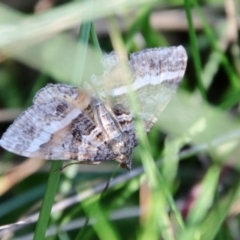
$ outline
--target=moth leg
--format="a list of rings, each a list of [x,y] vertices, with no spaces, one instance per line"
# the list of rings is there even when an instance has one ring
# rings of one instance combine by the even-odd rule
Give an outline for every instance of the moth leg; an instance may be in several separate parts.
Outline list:
[[[63,166],[55,170],[54,172],[60,172],[66,168],[72,165],[83,164],[93,165],[97,165],[101,163],[101,161],[97,162],[89,161],[80,161],[82,162],[78,161],[77,161],[70,163]]]

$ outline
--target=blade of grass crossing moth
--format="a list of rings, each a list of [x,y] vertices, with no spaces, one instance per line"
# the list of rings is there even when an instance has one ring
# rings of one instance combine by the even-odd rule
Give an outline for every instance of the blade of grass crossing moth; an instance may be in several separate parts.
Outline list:
[[[146,223],[140,236],[140,239],[158,239],[160,234],[161,228],[159,220],[159,214],[162,205],[157,204],[159,199],[163,198],[162,197],[161,193],[165,194],[164,195],[171,204],[174,205],[174,202],[168,189],[165,186],[164,192],[163,191],[163,187],[158,183],[163,182],[162,179],[159,179],[159,175],[161,175],[156,167],[155,163],[149,151],[150,148],[149,143],[143,130],[143,126],[141,120],[137,119],[135,126],[138,133],[138,140],[139,138],[141,148],[139,149],[141,157],[149,183],[149,187],[154,193],[150,203],[151,219]],[[114,48],[121,52],[122,49],[124,52],[124,45],[120,34],[117,30],[116,24],[113,19],[110,19],[110,35]],[[134,91],[129,90],[128,96],[131,107],[131,109],[136,117],[139,108],[137,100]],[[182,229],[184,228],[183,222],[180,217],[176,217]],[[164,234],[165,237],[168,237],[165,239],[172,239],[170,234]],[[130,81],[126,78],[126,85],[130,87],[128,81]],[[168,220],[164,222],[169,222],[169,216],[168,218],[167,214],[165,216]],[[151,226],[151,230],[155,229],[155,231],[149,231],[149,226]],[[171,207],[176,210],[175,206]],[[151,225],[147,224],[151,222]],[[141,237],[144,236],[144,238]]]
[[[62,161],[52,161],[52,165],[50,174],[49,179],[47,185],[46,191],[42,205],[39,218],[37,223],[36,230],[34,234],[34,240],[39,240],[44,239],[45,234],[50,217],[52,205],[54,201],[54,197],[55,197],[58,185],[60,174],[55,172],[57,168],[58,169],[61,168],[63,163]],[[87,48],[87,46],[81,45],[80,46],[77,51],[76,58],[75,69],[73,77],[73,81],[77,81],[78,82],[78,84],[81,79],[83,68],[84,67]],[[84,24],[82,24],[78,39],[79,43],[80,41],[84,42],[85,45],[87,45],[89,37],[91,22],[87,22]]]
[[[139,144],[141,147],[139,151],[141,151],[141,158],[146,160],[142,161],[144,168],[146,168],[151,185],[157,185],[156,176],[154,173],[155,171],[155,166],[154,161],[151,155],[148,150],[149,149],[150,149],[149,143],[144,132],[143,124],[141,120],[136,118],[135,121],[136,133],[137,131],[138,135]],[[118,28],[114,18],[110,18],[109,21],[110,31],[110,35],[111,41],[115,50],[118,52],[122,53],[126,53],[125,47],[120,33],[118,32]],[[130,83],[128,78],[126,78],[126,85],[128,88],[128,92],[127,97],[128,97],[133,115],[136,116],[139,111],[139,104],[137,101],[136,95],[134,91],[132,91],[132,90],[129,83]],[[126,68],[125,69],[127,74],[128,69]]]

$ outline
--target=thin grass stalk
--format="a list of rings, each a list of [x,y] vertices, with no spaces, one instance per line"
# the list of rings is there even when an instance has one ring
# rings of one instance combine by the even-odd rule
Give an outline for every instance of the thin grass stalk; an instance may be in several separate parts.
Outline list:
[[[51,214],[51,210],[54,200],[58,186],[60,175],[60,173],[55,171],[58,169],[63,165],[62,161],[52,161],[52,164],[50,173],[47,184],[46,190],[41,208],[38,220],[34,234],[34,240],[40,240],[44,239],[47,228]]]
[[[196,72],[196,76],[199,90],[203,99],[206,100],[206,93],[201,78],[202,69],[201,64],[198,47],[197,42],[197,38],[193,23],[193,21],[191,13],[191,0],[184,0],[185,8],[188,24],[190,41],[191,45],[191,49],[193,57],[193,62]]]

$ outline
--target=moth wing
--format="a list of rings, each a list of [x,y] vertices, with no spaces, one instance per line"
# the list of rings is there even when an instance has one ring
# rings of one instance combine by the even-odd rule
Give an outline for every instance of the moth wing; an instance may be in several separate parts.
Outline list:
[[[53,99],[62,99],[68,101],[69,101],[69,99],[76,100],[79,94],[79,89],[76,87],[65,84],[55,84],[49,83],[44,87],[39,90],[35,95],[33,99],[33,104],[39,104],[47,102]]]
[[[130,61],[131,70],[134,74],[133,88],[137,92],[137,96],[139,103],[141,109],[140,116],[143,120],[145,125],[145,129],[148,133],[156,121],[160,114],[164,109],[176,91],[183,78],[187,64],[187,55],[185,49],[181,46],[176,47],[156,48],[143,51],[132,55]]]
[[[91,118],[80,109],[65,100],[53,98],[47,102],[35,104],[22,113],[7,130],[3,135],[0,141],[0,145],[7,150],[23,156],[41,158],[54,160],[55,159],[69,160],[72,159],[78,160],[84,162],[95,163],[104,160],[109,160],[113,158],[113,155],[107,145],[101,138],[101,129],[96,126]]]
[[[177,89],[184,75],[187,63],[187,55],[185,49],[181,46],[176,47],[169,47],[148,49],[135,53],[130,56],[130,60],[126,63],[122,63],[118,55],[114,52],[104,57],[103,62],[105,69],[105,71],[102,77],[93,77],[91,80],[91,84],[96,86],[99,91],[97,94],[105,100],[113,108],[116,106],[126,112],[131,112],[131,107],[127,95],[130,89],[134,92],[140,108],[139,116],[142,118],[145,126],[145,131],[150,131],[159,114],[166,106]],[[127,67],[127,73],[125,71]],[[132,125],[126,126],[131,127]]]

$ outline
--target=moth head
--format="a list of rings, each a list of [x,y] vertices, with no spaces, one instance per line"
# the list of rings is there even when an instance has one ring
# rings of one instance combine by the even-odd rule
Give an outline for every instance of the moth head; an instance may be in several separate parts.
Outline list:
[[[120,167],[123,168],[124,168],[131,172],[132,158],[132,156],[131,156],[123,162],[120,163]]]

